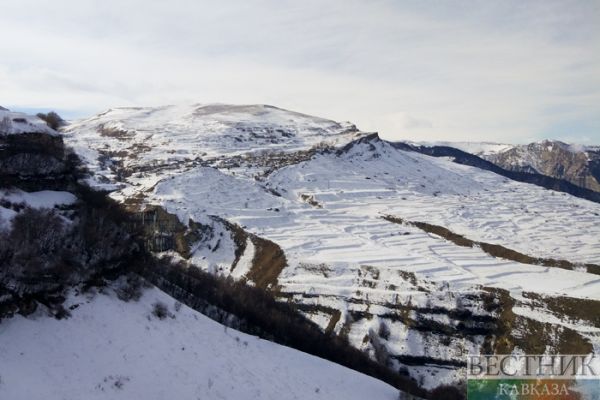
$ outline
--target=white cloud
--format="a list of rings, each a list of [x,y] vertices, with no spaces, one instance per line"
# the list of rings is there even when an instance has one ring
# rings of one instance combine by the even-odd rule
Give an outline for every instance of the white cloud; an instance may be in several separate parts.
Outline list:
[[[65,0],[44,1],[4,0],[0,17],[0,104],[16,107],[50,107],[88,113],[119,105],[152,105],[182,102],[266,103],[335,119],[353,121],[363,129],[380,131],[387,138],[466,140],[524,141],[549,135],[600,139],[600,7],[598,2],[531,1],[493,2],[416,2],[338,0],[297,2],[269,0],[216,2],[176,0],[170,2]]]

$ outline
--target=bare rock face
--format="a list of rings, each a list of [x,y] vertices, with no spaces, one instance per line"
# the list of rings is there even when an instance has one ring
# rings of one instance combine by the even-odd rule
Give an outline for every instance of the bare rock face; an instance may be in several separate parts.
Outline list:
[[[62,137],[54,130],[48,127],[45,122],[36,116],[18,112],[12,112],[0,106],[0,178],[2,178],[2,186],[17,185],[24,189],[35,190],[37,186],[45,188],[54,188],[64,184],[67,179],[66,175],[71,168],[74,155],[66,150]]]
[[[503,151],[482,156],[486,159],[506,169],[523,172],[531,172],[566,180],[581,187],[600,192],[600,148],[575,146],[557,141],[544,140],[544,141],[513,147]]]
[[[63,188],[67,182],[72,180],[73,164],[73,155],[66,151],[61,137],[39,132],[0,136],[0,175],[4,185],[17,185],[23,189],[30,190]]]

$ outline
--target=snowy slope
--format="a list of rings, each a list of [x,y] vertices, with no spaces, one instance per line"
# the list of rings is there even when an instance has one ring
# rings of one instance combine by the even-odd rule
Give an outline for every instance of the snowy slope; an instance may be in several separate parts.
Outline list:
[[[58,135],[55,131],[47,126],[46,122],[35,116],[23,113],[10,111],[4,108],[0,108],[0,135],[5,135],[25,133],[44,133],[52,135]]]
[[[218,163],[221,158],[244,154],[257,156],[266,151],[285,151],[290,152],[309,149],[317,145],[346,143],[361,134],[351,123],[342,123],[289,111],[266,105],[193,104],[188,106],[169,106],[149,108],[115,108],[87,119],[74,122],[64,130],[67,139],[95,172],[100,183],[115,182],[114,163],[131,174],[131,182],[145,187],[154,184],[157,178],[147,170],[149,165],[174,172],[199,163]]]
[[[68,205],[72,204],[76,201],[76,197],[71,193],[63,191],[56,191],[46,190],[34,192],[26,192],[16,189],[11,190],[1,189],[0,192],[0,201],[21,204],[34,208],[52,208],[59,205]]]
[[[229,329],[184,306],[176,311],[173,299],[156,289],[148,289],[138,302],[123,303],[113,294],[80,295],[72,294],[66,304],[75,307],[70,318],[60,321],[40,314],[32,318],[15,317],[0,323],[0,398],[15,400],[44,399],[50,400],[75,399],[261,399],[397,399],[398,391],[385,383],[324,360]],[[172,316],[161,320],[151,314],[153,304],[158,301],[167,305]]]
[[[350,343],[374,356],[379,340],[393,357],[392,366],[400,367],[403,359],[413,363],[409,372],[426,387],[455,382],[461,377],[460,365],[454,364],[456,352],[478,352],[486,335],[464,334],[454,329],[464,323],[454,312],[458,308],[480,318],[500,318],[485,311],[486,295],[481,288],[507,289],[518,310],[534,305],[524,292],[547,296],[567,296],[575,301],[600,301],[600,279],[583,267],[572,270],[529,264],[490,255],[477,246],[463,247],[416,227],[390,222],[386,216],[439,225],[470,239],[506,247],[533,257],[562,259],[577,263],[600,263],[600,205],[564,194],[517,182],[486,171],[398,149],[374,136],[367,137],[359,132],[340,133],[339,128],[324,129],[313,137],[305,128],[308,121],[323,123],[321,119],[304,116],[290,122],[287,130],[298,134],[278,141],[276,146],[246,132],[258,129],[275,132],[282,121],[272,115],[281,109],[257,115],[255,111],[227,112],[227,129],[204,124],[205,117],[190,117],[191,106],[184,114],[171,115],[165,121],[144,109],[100,115],[72,126],[67,138],[97,173],[118,187],[111,196],[122,201],[131,201],[142,210],[146,204],[160,205],[186,225],[191,220],[210,226],[214,234],[209,245],[201,241],[192,247],[189,261],[209,271],[232,274],[237,278],[250,276],[259,250],[249,238],[237,266],[232,270],[236,245],[234,235],[210,216],[216,216],[238,224],[249,233],[274,242],[285,253],[286,263],[270,286],[282,300],[291,300],[324,329],[347,336]],[[600,327],[588,320],[575,323],[567,316],[540,309],[532,318],[547,337],[558,337],[562,328],[573,329],[597,346],[600,342]],[[184,160],[167,168],[160,161],[162,145],[167,149],[189,149],[191,153],[204,152],[199,161]],[[298,155],[299,151],[331,137],[339,149]],[[104,136],[95,121],[127,128],[119,138]],[[144,131],[150,132],[143,143],[150,148],[135,158],[120,153],[136,146]],[[370,339],[383,323],[392,331],[388,338]],[[427,322],[446,325],[449,335],[428,331]],[[531,324],[513,332],[515,337],[531,336]],[[248,140],[228,142],[232,134]],[[284,157],[268,157],[275,152],[286,152]],[[340,149],[358,135],[362,139]],[[423,362],[425,366],[414,366],[415,357]],[[238,119],[245,129],[236,129]],[[326,125],[336,127],[330,120]]]
[[[0,229],[7,228],[11,220],[17,213],[15,210],[23,207],[40,208],[54,208],[60,206],[72,205],[77,200],[76,196],[69,192],[61,191],[56,191],[46,190],[34,192],[26,192],[16,189],[8,190],[4,189],[0,189]]]
[[[372,252],[387,260],[389,246],[383,245],[381,236],[355,235],[360,223],[378,231],[390,223],[381,220],[382,215],[394,215],[410,220],[438,224],[474,239],[500,244],[538,256],[563,258],[581,262],[600,263],[600,249],[597,245],[600,234],[600,205],[564,194],[509,180],[492,173],[413,153],[399,151],[382,141],[377,141],[373,150],[369,144],[356,145],[349,153],[340,156],[329,154],[316,156],[312,160],[281,169],[265,179],[262,187],[243,178],[231,176],[212,168],[199,167],[159,183],[149,197],[150,202],[163,204],[183,221],[206,214],[220,215],[237,222],[258,234],[281,244],[290,243],[290,251],[306,250],[306,254],[317,254],[314,258],[329,261],[352,259],[376,262],[358,242],[373,246]],[[338,242],[348,244],[354,251],[333,252],[330,246],[319,249],[318,232],[325,232]],[[303,201],[302,194],[312,197],[321,207],[315,208]],[[405,246],[399,242],[390,252],[401,255]],[[273,189],[283,196],[276,196],[263,188]],[[310,246],[302,246],[307,239],[314,243]],[[393,225],[388,228],[390,234],[398,228]],[[308,239],[301,235],[302,229],[307,231]]]
[[[346,153],[317,155],[310,160],[278,170],[256,185],[239,174],[235,176],[210,168],[198,167],[159,183],[147,197],[149,203],[160,204],[183,220],[200,220],[205,215],[218,215],[238,223],[249,231],[278,244],[285,252],[288,264],[277,280],[282,292],[304,306],[340,310],[341,315],[333,326],[335,332],[347,331],[351,344],[365,349],[364,337],[384,320],[375,317],[348,323],[351,313],[368,311],[374,315],[387,315],[395,304],[453,309],[459,293],[470,293],[479,285],[507,289],[518,299],[523,291],[600,300],[600,280],[593,274],[521,263],[493,257],[478,248],[464,248],[411,226],[400,226],[381,219],[385,214],[443,225],[470,238],[500,244],[530,254],[597,263],[600,257],[597,239],[600,235],[600,205],[509,180],[494,174],[417,154],[399,151],[381,140],[356,145]],[[447,346],[400,323],[387,321],[394,335],[386,346],[394,354],[446,359],[457,350],[477,351],[477,341],[453,341]],[[430,387],[460,379],[460,371],[444,369],[431,377],[426,370],[421,378],[424,385]],[[448,293],[439,298],[422,292],[423,282],[418,285],[408,285],[402,271],[413,273],[420,279],[432,282],[431,293],[444,293],[443,285],[449,284]],[[600,328],[584,322],[579,325],[565,324],[597,342]],[[325,329],[337,318],[329,312],[311,312],[307,315]],[[541,313],[537,319],[544,322],[552,319]]]

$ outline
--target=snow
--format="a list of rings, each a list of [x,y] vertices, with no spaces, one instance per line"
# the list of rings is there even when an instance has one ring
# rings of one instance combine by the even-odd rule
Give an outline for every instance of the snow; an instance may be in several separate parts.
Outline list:
[[[552,150],[554,146],[558,146],[565,150],[575,153],[593,151],[600,151],[600,146],[594,145],[587,145],[576,143],[567,143],[555,140],[544,139],[537,142],[524,145],[518,145],[501,143],[487,142],[465,142],[443,141],[406,142],[410,144],[426,146],[440,146],[451,147],[476,155],[481,156],[485,158],[514,149],[525,149],[532,146],[545,147],[548,152]]]
[[[410,144],[426,146],[437,146],[452,147],[463,151],[469,153],[477,155],[488,155],[498,153],[513,148],[515,145],[508,144],[489,142],[464,142],[442,141],[436,141],[434,142],[409,142]]]
[[[250,270],[250,269],[254,255],[255,247],[253,243],[250,239],[246,239],[246,248],[243,254],[240,258],[231,275],[233,277],[238,279],[244,277]]]
[[[546,147],[548,151],[552,150],[554,146],[556,146],[568,151],[575,153],[591,151],[598,151],[599,146],[590,145],[586,145],[578,143],[566,143],[561,141],[555,140],[550,140],[546,139],[533,143],[529,144],[528,146],[536,145],[540,147]]]
[[[43,133],[53,135],[57,135],[57,132],[47,126],[46,122],[42,120],[38,117],[18,112],[13,112],[2,108],[0,111],[0,135],[8,135],[26,133]],[[4,125],[3,121],[8,121],[8,130]]]
[[[567,145],[569,150],[574,153],[583,152],[596,151],[596,152],[600,151],[600,146],[594,145],[586,145],[574,143],[571,143]]]
[[[147,289],[139,302],[122,302],[112,293],[95,295],[71,294],[67,300],[68,305],[77,306],[67,320],[57,320],[43,315],[27,318],[18,316],[0,323],[0,398],[15,400],[38,399],[56,400],[69,399],[294,399],[397,399],[398,391],[383,382],[313,356],[226,328],[183,305],[176,312],[173,299],[157,289]],[[151,314],[152,306],[157,300],[166,304],[173,316],[161,321]]]
[[[502,144],[483,142],[414,142],[412,144],[428,146],[447,146],[456,148],[469,153],[477,155],[504,168],[511,167],[518,167],[522,169],[535,171],[544,174],[548,174],[548,154],[551,152],[558,155],[562,151],[572,153],[573,158],[582,155],[588,161],[595,157],[591,154],[600,152],[600,146],[594,145],[586,145],[574,143],[566,143],[561,141],[544,139],[533,143],[518,145]]]
[[[309,161],[283,168],[270,175],[263,184],[265,188],[272,188],[284,196],[278,197],[246,179],[228,175],[212,168],[200,167],[159,183],[149,197],[149,202],[162,204],[183,221],[201,218],[204,214],[218,215],[236,222],[258,235],[278,243],[285,251],[291,267],[283,272],[283,282],[291,278],[295,283],[294,268],[295,263],[334,263],[339,268],[356,264],[413,271],[431,280],[455,281],[457,285],[480,284],[511,289],[577,296],[580,289],[583,297],[591,296],[600,299],[600,284],[592,274],[517,263],[491,257],[478,248],[463,248],[410,226],[401,226],[383,220],[381,216],[388,215],[444,226],[471,239],[499,244],[535,256],[562,258],[577,262],[600,262],[600,249],[595,238],[600,237],[600,205],[533,186],[508,180],[492,173],[417,154],[399,151],[380,141],[376,151],[369,150],[367,145],[360,145],[341,157],[331,154],[315,157]],[[315,208],[302,201],[302,194],[313,196],[322,208]],[[398,234],[407,231],[408,236]]]
[[[234,255],[235,247],[233,240],[223,224],[208,217],[202,216],[194,221],[210,227],[212,233],[211,237],[197,244],[191,248],[192,257],[189,259],[194,265],[204,270],[217,274],[227,274],[230,270],[231,266],[235,259]]]
[[[16,205],[22,204],[29,207],[36,208],[52,208],[65,205],[71,205],[77,201],[76,196],[69,192],[61,191],[54,191],[48,190],[33,192],[26,192],[19,189],[0,189],[0,204],[7,202]],[[0,229],[6,229],[10,226],[10,222],[18,213],[14,210],[0,205]]]
[[[217,215],[239,224],[252,233],[277,243],[285,253],[288,264],[277,279],[282,291],[290,294],[303,293],[314,297],[295,296],[295,301],[342,310],[342,317],[334,330],[341,330],[346,309],[369,312],[374,315],[386,315],[385,304],[426,303],[428,297],[407,285],[400,271],[413,272],[420,279],[448,285],[451,293],[468,293],[480,285],[505,289],[518,298],[523,291],[600,300],[600,279],[582,270],[574,271],[520,263],[492,257],[478,248],[464,248],[412,226],[394,224],[381,218],[387,215],[444,226],[471,239],[499,244],[531,255],[598,263],[600,255],[596,237],[600,237],[600,205],[568,195],[509,180],[493,173],[414,153],[400,151],[383,142],[356,144],[348,153],[318,155],[307,161],[279,169],[259,182],[249,180],[241,174],[234,176],[214,168],[197,167],[158,183],[148,195],[147,202],[162,205],[183,220],[202,218],[204,214]],[[398,322],[391,330],[401,335],[385,344],[397,354],[446,357],[455,349],[456,343],[447,346]],[[451,383],[460,378],[461,369],[446,369],[430,374],[435,368],[410,369],[413,376],[421,377],[424,387],[431,388],[443,383]],[[358,348],[364,348],[364,336],[376,326],[363,320],[350,325],[349,342]],[[319,312],[306,315],[325,329],[330,321]],[[436,306],[453,309],[456,301],[452,298],[434,299]],[[366,266],[376,271],[377,277],[365,278]],[[306,196],[313,198],[320,207],[306,203]],[[578,330],[586,332],[591,328],[583,323]],[[590,339],[600,345],[600,335]],[[530,318],[546,319],[533,313]],[[281,193],[281,197],[274,195],[269,189]],[[475,346],[468,341],[462,346]],[[234,271],[241,278],[243,271]]]
[[[0,230],[9,229],[10,225],[10,221],[17,215],[17,212],[11,209],[0,206]]]
[[[217,216],[239,224],[243,229],[280,245],[288,261],[277,281],[282,293],[307,306],[321,306],[341,311],[341,317],[333,328],[339,334],[350,311],[367,312],[375,317],[350,323],[348,336],[352,345],[365,350],[364,337],[389,310],[388,305],[411,303],[425,308],[428,302],[447,310],[456,308],[456,295],[475,292],[481,286],[507,289],[513,297],[520,298],[522,291],[600,300],[600,280],[581,267],[576,271],[525,264],[492,257],[479,248],[462,247],[412,226],[395,224],[382,218],[386,215],[439,225],[475,241],[497,244],[533,256],[600,264],[600,204],[508,179],[491,172],[416,153],[400,151],[382,140],[364,138],[342,153],[329,152],[312,155],[272,171],[254,159],[236,166],[226,162],[237,156],[248,157],[274,150],[289,153],[307,149],[325,140],[339,147],[364,133],[346,131],[346,125],[263,106],[201,106],[119,109],[71,125],[67,138],[97,174],[106,177],[117,189],[110,195],[121,201],[133,196],[142,196],[146,204],[160,204],[186,224],[190,219],[212,226],[216,236],[192,249],[191,261],[203,269],[242,278],[248,273],[255,250],[250,240],[236,267],[231,272],[234,244],[225,227],[210,217]],[[386,346],[397,354],[433,356],[448,360],[456,349],[477,352],[477,339],[444,345],[440,339],[397,323]],[[430,367],[410,368],[426,387],[455,382],[462,371],[448,368],[434,376]],[[96,158],[103,152],[130,154],[117,159],[133,174],[120,179]],[[481,142],[462,147],[491,154],[513,146]],[[323,328],[329,326],[331,315],[318,311],[305,313]],[[97,131],[100,125],[120,128],[121,138],[104,136]],[[421,292],[405,278],[405,272],[414,273],[420,285],[429,287],[430,293]],[[590,331],[590,326],[580,324],[579,331]],[[530,317],[544,320],[547,316],[537,313]],[[594,337],[593,344],[600,347],[600,336]],[[218,237],[222,244],[213,252]],[[286,135],[271,135],[281,129]]]
[[[63,191],[56,191],[46,190],[34,192],[27,192],[17,189],[12,190],[0,190],[0,200],[5,200],[15,204],[23,203],[28,206],[34,208],[53,208],[60,205],[69,205],[75,203],[77,199],[76,196],[69,192]]]
[[[96,174],[110,180],[115,178],[109,167],[100,161],[103,152],[110,151],[119,153],[126,168],[134,168],[141,165],[169,166],[171,170],[189,162],[218,162],[221,157],[248,154],[257,155],[265,151],[289,151],[306,150],[321,143],[334,144],[345,143],[360,135],[353,125],[310,116],[265,105],[192,104],[186,105],[155,107],[115,108],[87,119],[73,122],[64,130],[65,138]],[[159,178],[150,174],[142,179],[134,179],[136,183],[150,188]],[[97,180],[96,185],[103,186]]]

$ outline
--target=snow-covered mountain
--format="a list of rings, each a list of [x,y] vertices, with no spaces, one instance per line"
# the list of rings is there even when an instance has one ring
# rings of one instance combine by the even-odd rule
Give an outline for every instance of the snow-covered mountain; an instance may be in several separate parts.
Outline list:
[[[66,137],[72,137],[78,148],[78,152],[86,158],[89,167],[96,173],[96,180],[107,182],[126,182],[137,186],[150,187],[165,175],[196,165],[230,166],[259,160],[267,154],[276,158],[279,151],[307,151],[314,148],[345,143],[361,135],[354,125],[318,118],[265,105],[249,105],[235,106],[219,104],[195,104],[188,106],[169,106],[149,108],[122,108],[112,109],[87,119],[75,122],[65,129]],[[115,173],[128,175],[128,179],[116,178]]]
[[[316,399],[324,397],[338,399],[398,399],[398,390],[383,382],[323,359],[228,328],[193,310],[146,282],[134,273],[132,254],[143,257],[138,241],[123,230],[129,223],[126,215],[110,207],[102,193],[95,193],[79,183],[79,169],[57,133],[32,123],[28,129],[0,135],[0,399],[163,399],[167,398],[196,399]],[[245,320],[246,316],[225,312],[218,303],[205,303],[207,308],[223,317],[228,325]],[[274,339],[257,324],[254,329]],[[24,120],[35,121],[34,117],[24,116]],[[364,361],[365,357],[353,350]]]
[[[575,144],[569,144],[554,140],[543,140],[538,142],[522,145],[511,145],[487,143],[451,142],[439,142],[434,145],[454,147],[479,156],[507,170],[536,173],[565,180],[581,187],[600,192],[600,146],[587,146]]]
[[[600,204],[512,180],[487,171],[397,149],[374,134],[367,135],[348,125],[265,106],[194,105],[136,109],[116,109],[70,125],[65,131],[66,138],[94,173],[93,184],[114,190],[110,195],[155,222],[154,251],[179,255],[189,263],[216,274],[230,275],[271,291],[279,300],[293,303],[326,332],[337,334],[381,363],[411,375],[426,388],[460,380],[465,362],[456,355],[465,352],[590,352],[600,344],[600,282],[597,276],[600,272]]]

